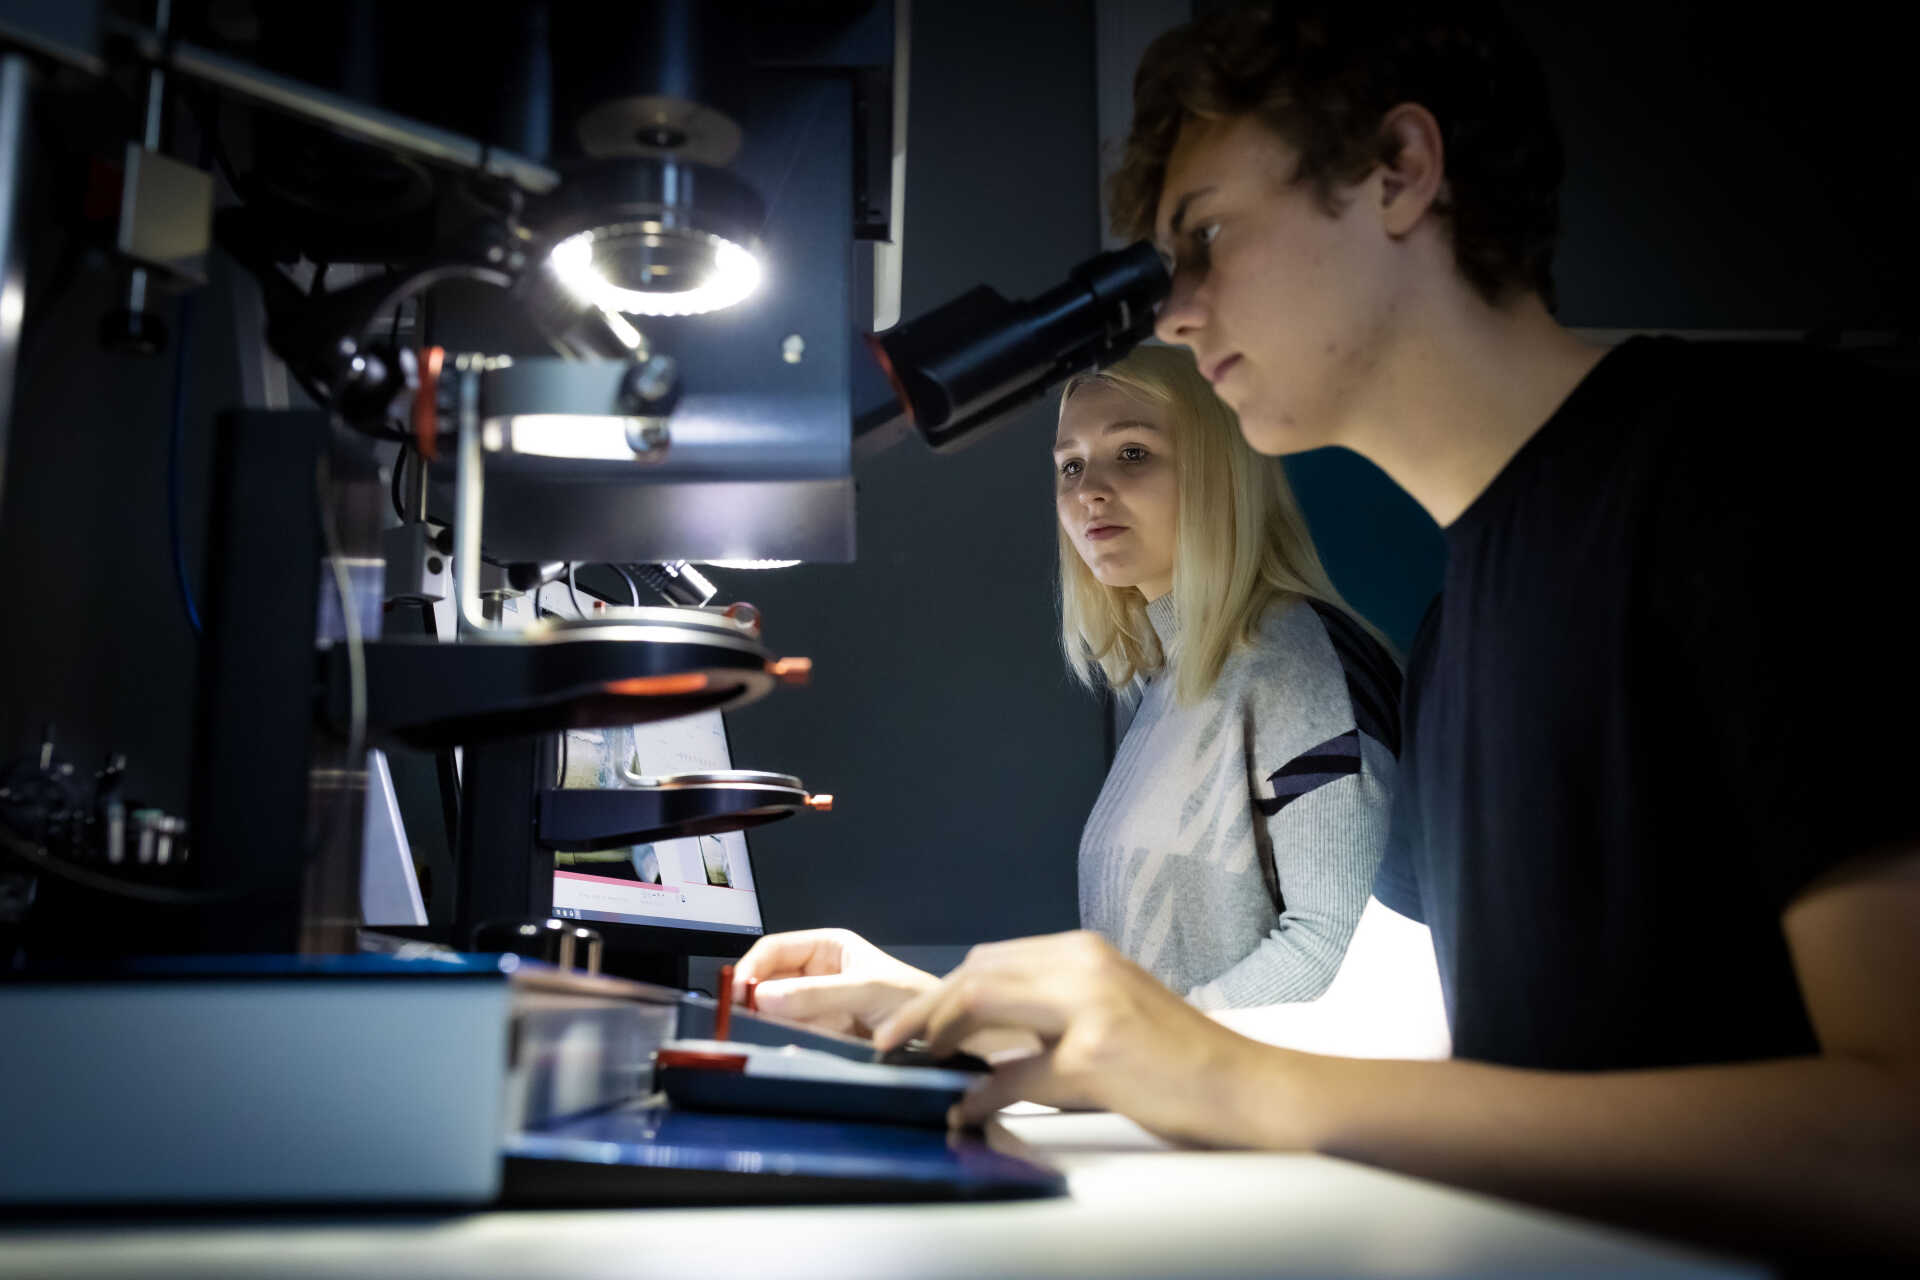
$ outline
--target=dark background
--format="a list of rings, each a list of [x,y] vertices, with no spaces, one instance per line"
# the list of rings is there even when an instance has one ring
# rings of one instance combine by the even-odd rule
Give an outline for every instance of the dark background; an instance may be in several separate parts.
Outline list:
[[[724,590],[762,605],[774,648],[815,658],[813,687],[782,692],[731,717],[738,764],[792,771],[841,799],[832,816],[805,815],[752,837],[769,927],[845,924],[884,942],[934,947],[1073,925],[1075,846],[1105,767],[1105,717],[1098,700],[1068,684],[1056,646],[1047,408],[1034,408],[973,449],[937,459],[909,441],[860,469],[859,562],[752,576],[714,571]],[[1826,6],[1774,25],[1732,5],[1623,3],[1517,15],[1548,67],[1570,158],[1559,274],[1563,319],[1575,328],[1849,332],[1914,330],[1916,167],[1894,98],[1903,83],[1894,32],[1859,5]],[[132,755],[134,792],[176,810],[186,805],[192,653],[165,538],[168,413],[174,363],[101,356],[91,334],[111,295],[109,278],[83,264],[63,279],[58,236],[38,237],[0,532],[6,591],[0,646],[0,753],[25,752],[49,719],[84,768],[112,745]],[[1029,297],[1098,248],[1093,4],[923,0],[914,11],[904,312],[909,317],[977,283]],[[1421,512],[1357,457],[1323,451],[1289,463],[1336,582],[1403,647],[1439,577],[1439,536]],[[189,562],[197,572],[208,422],[238,395],[228,293],[218,279],[196,297],[182,453]],[[1811,424],[1802,448],[1829,447],[1844,424]]]
[[[763,607],[775,647],[815,658],[813,686],[780,694],[730,717],[736,763],[792,770],[839,800],[832,816],[808,815],[752,834],[755,867],[769,928],[839,923],[885,941],[944,945],[1074,926],[1077,832],[1105,773],[1104,712],[1100,701],[1070,683],[1059,655],[1054,594],[1050,408],[1037,404],[976,446],[938,458],[911,440],[874,458],[858,471],[858,562],[758,575],[716,575]],[[910,318],[984,281],[1010,297],[1032,297],[1099,250],[1092,5],[998,3],[918,5],[913,16],[903,314]]]

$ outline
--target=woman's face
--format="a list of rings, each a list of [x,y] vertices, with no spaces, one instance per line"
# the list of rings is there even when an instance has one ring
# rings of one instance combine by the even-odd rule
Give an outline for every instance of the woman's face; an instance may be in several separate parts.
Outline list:
[[[1177,478],[1167,411],[1101,382],[1080,387],[1063,406],[1053,448],[1058,519],[1088,568],[1107,587],[1139,589],[1149,602],[1171,590],[1175,558],[1178,505]]]

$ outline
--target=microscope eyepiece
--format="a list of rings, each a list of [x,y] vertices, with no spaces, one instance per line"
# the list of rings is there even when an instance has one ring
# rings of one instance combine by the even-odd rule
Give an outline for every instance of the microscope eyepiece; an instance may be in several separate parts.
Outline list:
[[[869,338],[869,346],[886,373],[905,415],[936,450],[950,448],[1074,374],[1114,362],[1151,333],[1157,304],[1166,296],[1171,282],[1154,245],[1143,241],[1125,249],[1103,253],[1071,269],[1065,282],[1032,300],[1008,301],[991,288],[980,286],[920,318]]]

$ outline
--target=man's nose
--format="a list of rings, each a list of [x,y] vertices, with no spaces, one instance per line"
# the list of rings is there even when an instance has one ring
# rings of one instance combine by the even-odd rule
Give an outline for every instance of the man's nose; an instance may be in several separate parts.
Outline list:
[[[1169,294],[1161,305],[1156,317],[1155,334],[1164,343],[1192,346],[1192,335],[1204,321],[1204,311],[1196,283],[1189,272],[1175,271]]]

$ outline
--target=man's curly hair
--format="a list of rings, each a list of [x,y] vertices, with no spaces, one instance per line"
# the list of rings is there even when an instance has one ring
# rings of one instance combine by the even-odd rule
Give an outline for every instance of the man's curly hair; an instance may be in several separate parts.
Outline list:
[[[1555,305],[1551,261],[1557,231],[1562,152],[1542,69],[1492,2],[1422,3],[1393,0],[1306,0],[1252,5],[1209,14],[1159,37],[1144,55],[1134,83],[1134,114],[1121,165],[1108,184],[1114,230],[1130,238],[1149,238],[1171,152],[1185,123],[1254,117],[1301,153],[1294,182],[1309,185],[1328,215],[1340,212],[1335,192],[1393,156],[1391,143],[1379,130],[1385,114],[1400,103],[1417,102],[1435,115],[1444,139],[1447,194],[1433,209],[1449,221],[1458,268],[1483,298],[1497,306],[1520,290],[1536,290],[1550,309]]]

